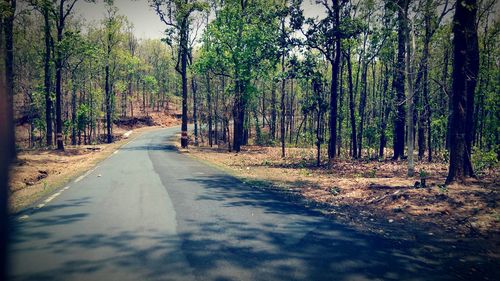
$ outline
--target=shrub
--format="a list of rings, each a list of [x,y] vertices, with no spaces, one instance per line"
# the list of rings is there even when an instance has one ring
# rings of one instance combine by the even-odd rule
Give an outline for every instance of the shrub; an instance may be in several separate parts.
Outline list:
[[[498,165],[499,161],[497,155],[497,154],[494,149],[489,151],[485,151],[475,148],[472,155],[472,164],[474,168],[477,173],[481,173],[485,171],[487,169],[489,169]]]

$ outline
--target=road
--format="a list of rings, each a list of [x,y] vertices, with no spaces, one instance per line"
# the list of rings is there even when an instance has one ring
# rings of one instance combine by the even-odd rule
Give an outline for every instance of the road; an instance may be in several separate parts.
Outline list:
[[[286,200],[278,194],[252,188],[224,173],[177,152],[166,140],[179,129],[171,128],[147,133],[130,142],[100,164],[88,174],[73,181],[42,207],[29,213],[27,217],[16,218],[11,246],[11,280],[212,280],[222,281],[231,280],[475,280],[498,277],[498,264],[484,263],[469,255],[456,256],[446,248],[409,241],[387,239],[377,235],[358,232],[297,204]]]

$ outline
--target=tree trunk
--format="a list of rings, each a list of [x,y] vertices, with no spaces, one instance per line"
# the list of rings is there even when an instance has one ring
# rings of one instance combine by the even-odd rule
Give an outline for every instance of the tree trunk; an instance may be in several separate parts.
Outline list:
[[[71,143],[72,145],[76,145],[77,141],[76,142],[77,129],[76,110],[77,99],[77,95],[76,90],[77,92],[75,81],[75,75],[72,75],[72,86],[71,105],[71,118],[72,130]]]
[[[281,88],[281,100],[280,104],[281,108],[280,131],[281,131],[280,137],[281,143],[281,157],[284,158],[285,156],[285,89],[286,81],[285,77],[282,77]],[[285,75],[285,50],[283,46],[282,55],[281,65],[282,67],[282,74]],[[284,34],[285,32],[284,17],[281,22],[282,26],[282,33]]]
[[[353,149],[357,150],[357,157],[361,157],[362,155],[362,151],[363,131],[364,127],[365,117],[366,116],[365,111],[367,95],[367,73],[368,67],[367,62],[364,61],[366,60],[362,60],[361,81],[361,91],[360,95],[359,114],[360,120],[359,125],[359,129],[357,139],[357,143],[358,147]]]
[[[449,172],[446,181],[447,184],[458,180],[462,180],[466,177],[474,176],[471,162],[472,126],[472,119],[474,100],[474,94],[479,68],[479,56],[477,30],[475,25],[476,21],[476,15],[478,6],[476,0],[465,0],[460,4],[456,5],[455,13],[453,23],[453,80],[452,89],[450,123],[450,159]]]
[[[51,147],[53,143],[52,138],[52,110],[51,87],[51,82],[52,77],[50,64],[51,60],[51,46],[50,41],[51,39],[50,22],[48,5],[46,3],[43,8],[44,26],[45,45],[44,68],[44,83],[45,105],[45,110],[46,132],[46,146]]]
[[[389,99],[387,96],[388,94],[389,72],[387,64],[385,64],[385,69],[383,86],[382,95],[381,117],[380,132],[379,155],[379,159],[384,157],[384,151],[386,144],[387,140],[386,139],[386,132],[385,132],[387,125],[387,119],[389,115],[391,107],[387,104]]]
[[[61,89],[62,85],[62,58],[61,49],[59,45],[63,39],[63,30],[64,26],[63,15],[63,5],[61,4],[59,8],[60,11],[59,16],[59,24],[57,28],[57,37],[58,47],[56,47],[56,59],[55,63],[56,69],[56,132],[57,150],[64,150],[63,136],[62,131],[63,128],[61,111],[62,103],[61,95],[62,95]]]
[[[410,28],[408,27],[408,23],[409,19],[407,17],[406,40],[406,63],[407,83],[407,90],[408,92],[406,102],[407,100],[408,114],[408,130],[407,134],[408,142],[408,165],[407,174],[410,178],[414,176],[414,131],[415,127],[413,115],[414,115],[414,97],[413,78],[412,55],[412,50],[415,50],[415,39],[413,35],[413,49],[410,43]]]
[[[111,50],[109,46],[109,40],[108,42],[108,46],[106,63],[105,70],[105,93],[106,111],[106,115],[107,137],[107,143],[112,143],[113,140],[111,130],[112,125],[111,120],[111,93],[109,77],[109,64],[110,54]]]
[[[208,72],[206,75],[207,99],[208,120],[208,141],[211,148],[213,145],[213,141],[212,139],[213,135],[212,122],[213,124],[212,117],[212,108],[211,93],[210,80]]]
[[[244,133],[245,111],[245,101],[243,96],[244,94],[245,88],[243,84],[246,83],[238,79],[235,83],[235,94],[236,92],[235,103],[233,109],[233,151],[239,152],[244,141],[243,137]],[[238,77],[240,75],[235,75]]]
[[[330,104],[329,133],[330,137],[328,147],[328,157],[330,161],[334,159],[336,154],[337,131],[338,97],[338,82],[341,51],[340,49],[341,45],[340,32],[336,32],[335,41],[335,54],[334,59],[332,63],[331,86],[330,95]],[[339,0],[333,0],[334,18],[336,26],[340,26],[340,11]]]
[[[10,9],[10,11],[3,11],[4,13],[0,18],[2,21],[3,35],[6,40],[1,42],[5,44],[5,48],[1,48],[5,61],[5,75],[0,76],[0,121],[0,156],[0,280],[7,280],[7,247],[9,239],[9,233],[10,229],[9,224],[8,203],[9,191],[8,187],[9,177],[9,168],[12,161],[15,157],[15,145],[13,113],[14,78],[13,59],[13,24],[16,5],[16,1],[10,0],[5,3]]]
[[[404,104],[405,100],[405,52],[407,23],[406,21],[409,3],[409,0],[399,0],[398,3],[398,44],[398,48],[396,70],[396,78],[393,83],[396,91],[396,113],[394,125],[394,135],[393,146],[394,150],[393,161],[404,157],[405,122],[405,117],[406,113]]]
[[[347,59],[348,75],[349,98],[350,123],[351,125],[351,136],[352,150],[351,148],[352,153],[352,157],[356,159],[358,158],[357,149],[356,125],[355,110],[355,105],[353,87],[352,70],[352,66],[350,52],[350,48],[348,48],[347,52],[347,56],[346,61]]]
[[[188,96],[187,73],[187,69],[188,45],[188,38],[189,26],[187,17],[182,19],[180,29],[180,47],[179,49],[181,61],[181,69],[182,91],[182,113],[181,136],[181,148],[188,148],[188,139],[187,126],[188,120],[187,116],[188,112],[187,101]]]
[[[276,102],[277,104],[276,91],[276,86],[274,82],[270,82],[272,83],[271,94],[271,114],[270,131],[271,139],[274,140],[275,140],[276,136],[276,129],[277,113]]]
[[[193,112],[194,132],[194,145],[197,146],[198,144],[198,126],[197,99],[197,87],[196,82],[194,77],[192,77],[191,80],[192,91],[193,97]]]

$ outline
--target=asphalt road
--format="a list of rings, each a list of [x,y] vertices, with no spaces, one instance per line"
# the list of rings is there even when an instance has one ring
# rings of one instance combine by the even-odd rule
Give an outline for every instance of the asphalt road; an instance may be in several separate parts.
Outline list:
[[[460,255],[437,245],[387,239],[379,236],[360,233],[299,205],[288,201],[278,194],[252,188],[224,173],[181,154],[167,144],[167,138],[179,129],[166,129],[146,134],[127,144],[85,176],[72,182],[48,203],[24,217],[15,219],[11,253],[11,280],[215,280],[219,281],[232,280],[476,280],[488,278],[498,280],[498,263],[479,260],[473,255]]]

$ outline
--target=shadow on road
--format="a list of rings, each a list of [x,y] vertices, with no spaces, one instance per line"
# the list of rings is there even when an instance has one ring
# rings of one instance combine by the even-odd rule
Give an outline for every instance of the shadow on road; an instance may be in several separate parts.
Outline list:
[[[374,234],[362,233],[336,223],[315,211],[285,200],[278,192],[266,191],[248,186],[229,176],[218,174],[211,174],[183,180],[202,187],[199,192],[193,191],[185,193],[197,193],[195,199],[201,206],[205,205],[203,215],[194,216],[187,212],[177,213],[178,221],[185,222],[182,234],[184,251],[192,263],[197,265],[199,276],[210,276],[217,281],[219,265],[231,268],[243,268],[250,272],[249,279],[274,280],[458,280],[498,280],[498,261],[483,260],[475,256],[473,252],[466,252],[454,245],[438,242],[417,243],[413,241],[388,239]],[[227,272],[228,280],[238,280],[238,276]],[[179,192],[172,188],[169,193]],[[252,270],[256,271],[257,275],[252,275]]]
[[[498,260],[483,260],[457,246],[439,242],[419,243],[413,241],[388,239],[374,234],[362,233],[339,224],[310,209],[286,200],[278,193],[252,188],[232,177],[176,153],[174,147],[166,144],[125,146],[121,150],[134,151],[147,150],[174,206],[177,223],[176,234],[163,232],[153,225],[145,229],[109,233],[95,229],[85,229],[89,214],[78,211],[62,216],[60,210],[88,204],[89,198],[52,205],[43,209],[40,217],[14,228],[12,245],[14,252],[33,251],[36,258],[22,261],[26,269],[12,280],[67,280],[72,278],[102,280],[134,280],[134,276],[141,276],[140,280],[190,280],[193,276],[198,280],[458,280],[499,280]],[[53,229],[84,229],[75,235],[67,236],[54,234]],[[47,241],[41,248],[31,248],[30,240]],[[50,267],[44,266],[48,257],[36,254],[50,252]]]

